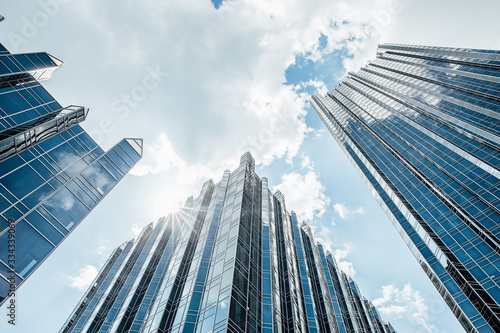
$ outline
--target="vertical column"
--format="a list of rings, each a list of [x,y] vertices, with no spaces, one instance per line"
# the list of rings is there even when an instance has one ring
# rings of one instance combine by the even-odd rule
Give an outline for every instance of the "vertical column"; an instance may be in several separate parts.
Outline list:
[[[240,332],[261,331],[261,226],[261,206],[262,202],[261,195],[262,191],[261,182],[254,170],[255,162],[249,153],[245,153],[242,157],[241,162],[247,165],[243,182],[242,200],[237,243],[236,256],[234,266],[234,271],[228,322],[228,332]]]
[[[170,330],[177,320],[180,320],[181,314],[177,317],[179,307],[183,308],[186,299],[181,300],[191,264],[205,218],[214,187],[211,179],[204,184],[199,197],[194,201],[192,212],[185,219],[181,218],[185,224],[185,231],[179,240],[174,256],[170,264],[168,278],[165,278],[162,287],[162,297],[156,300],[153,315],[153,322],[149,329],[152,332],[158,331],[163,332]]]
[[[346,327],[343,320],[342,311],[340,307],[338,298],[335,289],[334,282],[332,278],[324,252],[323,247],[320,243],[317,243],[318,251],[320,256],[322,268],[324,273],[327,284],[332,305],[333,310],[335,315],[336,322],[338,326],[339,333],[347,333]]]
[[[262,258],[261,262],[262,268],[262,333],[282,332],[282,320],[280,299],[281,297],[279,285],[279,281],[276,244],[274,216],[274,211],[272,195],[268,188],[268,179],[264,177],[262,179]]]
[[[330,273],[332,278],[333,284],[339,305],[341,309],[342,318],[347,331],[356,331],[356,332],[360,330],[356,316],[355,310],[352,305],[350,297],[348,291],[348,287],[344,278],[344,273],[339,269],[337,264],[335,260],[331,254],[328,252],[326,257],[327,261],[328,269]]]
[[[78,332],[95,305],[100,298],[112,279],[126,256],[131,247],[132,243],[131,241],[123,244],[116,248],[101,269],[99,273],[71,314],[59,333]]]

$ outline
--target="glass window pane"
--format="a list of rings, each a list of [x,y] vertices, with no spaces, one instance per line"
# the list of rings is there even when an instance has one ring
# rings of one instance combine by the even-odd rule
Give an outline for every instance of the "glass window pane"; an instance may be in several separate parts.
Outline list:
[[[16,238],[16,270],[20,275],[24,277],[34,270],[39,263],[47,256],[54,247],[23,220],[16,224],[15,230]],[[0,236],[0,243],[4,244],[8,244],[8,235],[6,233]],[[0,251],[0,259],[5,262],[8,258],[8,251]]]
[[[82,219],[89,211],[66,187],[62,187],[59,191],[47,200],[42,206],[49,212],[64,226],[69,230],[79,223]]]
[[[87,180],[90,183],[99,191],[101,195],[108,192],[116,183],[116,181],[99,163],[94,163],[82,172],[82,174]]]
[[[10,191],[19,199],[26,195],[34,189],[38,187],[43,183],[43,179],[38,175],[34,171],[31,167],[26,165],[4,177],[0,179],[0,183],[3,185]]]
[[[26,220],[42,234],[54,244],[56,245],[63,239],[63,235],[57,231],[54,227],[41,216],[38,212],[34,211],[27,216]]]

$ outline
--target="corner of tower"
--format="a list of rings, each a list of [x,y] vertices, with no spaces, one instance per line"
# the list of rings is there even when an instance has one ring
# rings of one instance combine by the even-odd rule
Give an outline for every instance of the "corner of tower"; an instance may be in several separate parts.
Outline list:
[[[283,194],[280,190],[276,190],[274,193],[274,195],[278,200],[284,204],[285,198]],[[295,212],[293,211],[290,212],[293,214],[295,214]]]
[[[189,196],[186,200],[184,206],[186,208],[191,208],[193,204],[194,200],[194,197],[193,196]]]
[[[126,241],[124,242],[120,245],[117,247],[117,249],[124,250],[126,246],[130,241]]]
[[[214,182],[211,178],[206,181],[205,182],[202,187],[201,193],[205,192],[209,187],[211,187],[215,186],[215,183]]]
[[[58,68],[60,68],[64,63],[63,61],[57,58],[50,54],[46,53],[49,58],[53,61]]]
[[[140,156],[141,158],[143,155],[143,139],[141,138],[125,138],[125,139],[130,145]]]
[[[241,156],[240,161],[240,166],[244,165],[249,164],[252,166],[252,169],[255,165],[255,161],[253,157],[249,151],[247,151]]]
[[[302,230],[311,238],[312,238],[312,232],[310,227],[304,220],[300,226]]]

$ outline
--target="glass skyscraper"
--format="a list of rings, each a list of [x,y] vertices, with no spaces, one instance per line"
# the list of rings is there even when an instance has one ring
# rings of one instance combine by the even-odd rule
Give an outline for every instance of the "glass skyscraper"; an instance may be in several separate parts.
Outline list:
[[[449,307],[467,332],[500,332],[500,127],[500,51],[388,44],[378,46],[377,59],[356,73],[349,73],[347,80],[325,96],[313,95],[311,101],[312,106],[353,164]]]
[[[80,106],[63,107],[37,82],[49,78],[63,63],[47,53],[11,54],[0,43],[0,273],[0,305],[4,302],[10,291],[17,289],[47,257],[142,157],[142,139],[123,139],[107,152],[103,151],[78,124],[86,118],[88,110]]]
[[[180,210],[145,227],[135,239],[124,243],[113,252],[62,328],[60,332],[230,332],[369,332],[386,333],[395,332],[391,325],[383,321],[375,307],[360,292],[355,282],[339,269],[335,260],[320,244],[316,244],[308,224],[299,224],[295,213],[287,211],[283,194],[277,191],[273,194],[268,188],[268,180],[257,175],[254,169],[254,161],[250,153],[244,153],[238,168],[232,172],[226,170],[220,182],[207,181],[197,198],[190,197]]]

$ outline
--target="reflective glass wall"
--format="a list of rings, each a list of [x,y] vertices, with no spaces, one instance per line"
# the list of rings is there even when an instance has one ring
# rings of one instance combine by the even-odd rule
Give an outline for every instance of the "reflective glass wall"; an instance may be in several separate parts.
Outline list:
[[[4,302],[13,284],[18,288],[44,260],[142,157],[142,139],[123,139],[106,153],[78,124],[86,118],[87,109],[79,106],[62,107],[41,85],[38,80],[46,79],[63,63],[46,53],[20,54],[12,55],[0,44],[0,133],[0,304]]]
[[[356,73],[349,73],[348,79],[325,96],[313,95],[311,101],[313,107],[353,164],[363,176],[365,182],[456,317],[468,332],[500,332],[500,101],[500,51],[388,44],[379,46],[376,59]]]
[[[146,226],[137,238],[123,244],[114,251],[63,327],[60,332],[313,332],[367,332],[388,333],[395,332],[391,325],[383,321],[374,306],[361,295],[355,282],[338,269],[335,259],[316,242],[307,224],[299,224],[296,214],[286,209],[284,196],[279,192],[272,193],[268,188],[268,180],[257,175],[254,170],[254,159],[247,153],[241,157],[240,166],[232,172],[226,171],[219,182],[207,181],[197,198],[188,198],[184,207],[153,225]]]

